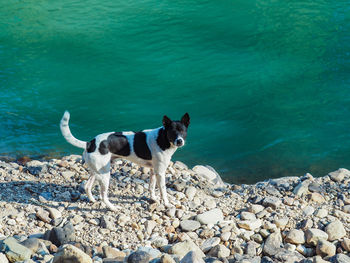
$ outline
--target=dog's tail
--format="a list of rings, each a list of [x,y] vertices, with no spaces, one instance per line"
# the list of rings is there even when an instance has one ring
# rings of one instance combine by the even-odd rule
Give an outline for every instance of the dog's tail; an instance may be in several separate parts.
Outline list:
[[[63,136],[67,141],[68,142],[73,145],[80,148],[86,149],[87,142],[82,141],[75,138],[72,134],[69,127],[69,121],[70,115],[68,111],[65,111],[60,123],[60,128]]]

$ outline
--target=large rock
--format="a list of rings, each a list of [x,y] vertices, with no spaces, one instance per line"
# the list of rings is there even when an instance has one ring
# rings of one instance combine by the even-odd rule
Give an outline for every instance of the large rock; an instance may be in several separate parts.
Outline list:
[[[274,209],[275,209],[280,206],[282,202],[281,199],[278,198],[273,196],[268,196],[266,197],[265,197],[263,201],[263,205],[266,207],[270,207]]]
[[[220,176],[212,167],[208,166],[196,165],[198,166],[193,167],[193,169],[192,170],[200,176],[204,177],[206,179],[210,182],[217,186],[223,186],[225,185]]]
[[[330,257],[335,255],[336,251],[336,246],[331,243],[325,240],[319,240],[316,247],[316,254],[321,256],[323,257],[328,256]]]
[[[330,258],[329,257],[329,261],[333,263],[350,263],[350,257],[344,254],[338,254],[334,256]]]
[[[300,196],[305,195],[308,193],[309,181],[304,181],[300,183],[294,188],[293,192],[296,196]]]
[[[332,180],[336,182],[340,182],[343,181],[344,177],[349,177],[350,175],[350,171],[346,169],[342,168],[339,169],[333,172],[329,173],[329,175],[331,179]]]
[[[263,251],[266,255],[271,256],[273,256],[278,253],[280,249],[282,246],[282,237],[280,233],[280,232],[277,231],[269,235],[265,242],[263,249]]]
[[[183,231],[193,231],[199,228],[201,225],[198,221],[192,220],[184,220],[180,222],[180,226]]]
[[[296,229],[292,229],[287,235],[285,238],[285,242],[286,242],[298,245],[299,244],[303,244],[305,243],[305,239],[304,232],[301,230]]]
[[[257,219],[253,220],[246,220],[238,221],[237,224],[240,228],[244,228],[244,229],[253,231],[258,228],[262,225],[262,221],[260,219]]]
[[[74,241],[75,239],[74,227],[73,226],[71,222],[69,222],[62,228],[58,228],[56,227],[51,230],[49,234],[49,240],[58,247],[71,241]]]
[[[38,249],[40,244],[39,239],[35,238],[29,238],[20,243],[29,249],[34,253],[36,253]]]
[[[345,237],[341,243],[341,246],[348,252],[350,252],[350,239],[346,238]]]
[[[205,263],[205,262],[201,256],[196,252],[195,251],[191,251],[187,253],[180,262],[181,263]]]
[[[223,215],[222,211],[218,208],[216,208],[198,215],[197,216],[197,221],[198,221],[202,224],[214,224],[218,223],[218,222],[223,220]]]
[[[275,258],[274,262],[279,262],[290,263],[301,262],[304,258],[301,254],[295,251],[289,251],[285,249],[280,249],[275,253],[274,258]]]
[[[67,245],[63,245],[55,255],[53,259],[52,263],[91,263],[93,262],[91,258],[81,250],[78,248],[70,244],[65,244]]]
[[[181,258],[183,258],[188,252],[193,251],[197,252],[200,257],[205,257],[204,253],[201,250],[193,241],[189,240],[185,240],[185,241],[174,244],[169,250],[170,255],[171,254],[174,254],[180,257]]]
[[[0,263],[8,263],[9,262],[6,256],[4,255],[6,254],[0,253]]]
[[[130,263],[148,263],[150,261],[151,257],[147,252],[143,251],[138,251],[131,253],[128,258],[127,262]]]
[[[316,246],[319,240],[327,240],[328,238],[328,234],[325,232],[319,229],[314,228],[310,228],[305,231],[305,235],[307,244],[310,244]]]
[[[220,243],[220,238],[218,237],[211,237],[213,238],[209,238],[205,240],[201,246],[202,251],[205,253],[207,252],[214,247]]]
[[[5,252],[6,256],[10,262],[23,261],[31,258],[32,252],[31,250],[24,246],[19,243],[16,239],[12,237],[8,237],[0,243],[0,251]]]
[[[208,256],[210,256],[218,258],[225,258],[229,256],[230,254],[230,249],[229,249],[225,246],[221,244],[218,244],[209,251]]]
[[[345,236],[346,234],[346,232],[342,223],[338,220],[337,220],[333,222],[327,225],[327,226],[325,229],[325,230],[328,235],[328,240],[331,241],[337,240]]]

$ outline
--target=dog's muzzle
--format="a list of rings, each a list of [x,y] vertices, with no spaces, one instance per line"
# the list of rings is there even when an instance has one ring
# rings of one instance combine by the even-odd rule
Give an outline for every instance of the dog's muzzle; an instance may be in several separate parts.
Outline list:
[[[177,138],[175,141],[175,145],[179,147],[180,147],[184,145],[184,140],[181,138]]]

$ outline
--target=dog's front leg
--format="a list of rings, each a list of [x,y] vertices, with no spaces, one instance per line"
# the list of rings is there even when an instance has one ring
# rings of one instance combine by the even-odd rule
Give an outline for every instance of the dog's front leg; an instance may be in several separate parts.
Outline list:
[[[157,198],[155,194],[156,177],[155,173],[151,169],[150,176],[150,180],[149,189],[151,198],[153,201],[157,201]]]
[[[165,180],[165,175],[166,167],[165,165],[161,165],[157,167],[156,166],[155,171],[157,179],[157,183],[160,190],[161,196],[163,200],[165,206],[168,207],[170,206],[167,196]]]
[[[91,191],[96,177],[94,173],[92,171],[91,174],[87,182],[86,183],[84,188],[90,202],[96,202],[96,201],[92,194],[92,191]]]

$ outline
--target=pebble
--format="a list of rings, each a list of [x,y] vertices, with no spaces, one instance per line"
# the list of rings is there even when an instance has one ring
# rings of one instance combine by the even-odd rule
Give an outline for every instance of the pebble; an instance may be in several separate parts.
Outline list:
[[[205,253],[207,252],[214,247],[220,243],[220,238],[216,237],[211,237],[213,238],[206,239],[201,246],[201,250]]]
[[[310,228],[305,231],[305,235],[307,244],[310,244],[316,246],[319,240],[327,240],[328,238],[328,234],[320,229]]]
[[[316,247],[316,254],[321,256],[323,257],[327,256],[330,257],[335,255],[336,251],[336,247],[332,243],[325,240],[319,240]]]
[[[285,238],[285,242],[286,242],[298,245],[299,244],[303,244],[305,243],[305,239],[304,232],[301,230],[296,229],[292,229],[287,235]]]
[[[96,196],[96,203],[88,202],[84,189],[77,190],[88,177],[86,167],[81,164],[81,156],[70,156],[59,160],[52,160],[32,163],[21,170],[10,163],[0,164],[0,180],[7,182],[12,179],[15,185],[0,184],[0,216],[3,220],[0,227],[0,241],[16,233],[16,242],[30,249],[33,258],[25,263],[37,261],[42,263],[52,261],[66,243],[73,244],[94,262],[120,262],[131,260],[129,256],[136,252],[148,254],[151,262],[224,262],[285,262],[296,261],[305,263],[310,262],[322,262],[322,257],[332,262],[341,262],[348,259],[346,255],[350,249],[350,242],[345,233],[350,229],[350,197],[348,186],[350,179],[350,172],[345,169],[341,169],[324,177],[315,178],[310,174],[300,177],[288,177],[270,180],[252,185],[225,185],[214,170],[210,167],[190,169],[179,163],[172,164],[166,172],[168,197],[172,206],[166,209],[161,202],[150,203],[147,189],[149,185],[149,171],[127,161],[117,160],[112,164],[112,175],[109,194],[112,203],[117,203],[121,208],[116,212],[109,211]],[[203,175],[203,170],[212,176],[209,182]],[[99,186],[93,188],[93,195],[99,195]],[[0,257],[6,253],[0,249]]]
[[[342,223],[338,220],[337,220],[333,222],[332,222],[326,226],[325,231],[328,235],[328,239],[329,241],[333,241],[341,238],[345,236],[346,234],[345,228],[344,227]]]
[[[201,225],[198,221],[192,220],[184,220],[180,222],[180,226],[182,230],[187,232],[189,231],[193,231],[199,228]]]
[[[222,211],[218,208],[214,208],[216,209],[213,209],[204,213],[197,215],[197,220],[202,224],[214,224],[218,223],[218,222],[223,220],[223,215]]]

